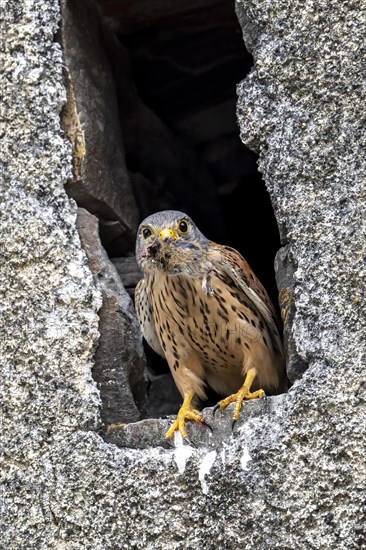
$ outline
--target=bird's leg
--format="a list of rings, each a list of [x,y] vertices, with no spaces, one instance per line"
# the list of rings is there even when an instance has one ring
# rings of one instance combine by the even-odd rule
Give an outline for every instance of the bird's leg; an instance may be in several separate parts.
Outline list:
[[[185,425],[185,420],[192,420],[204,426],[211,428],[199,412],[199,410],[191,409],[190,405],[192,400],[192,394],[186,393],[184,397],[183,403],[178,413],[177,418],[169,429],[166,433],[166,438],[172,438],[176,430],[180,430],[179,431],[182,437],[185,441],[189,442],[188,437],[187,431]]]
[[[222,410],[231,403],[235,402],[235,406],[234,410],[232,427],[234,427],[236,421],[238,420],[243,400],[253,399],[258,398],[264,398],[266,395],[263,389],[260,389],[254,392],[250,392],[250,389],[255,378],[257,373],[255,368],[250,368],[246,374],[245,380],[242,386],[237,393],[233,394],[218,402],[213,411],[215,413],[218,408]]]

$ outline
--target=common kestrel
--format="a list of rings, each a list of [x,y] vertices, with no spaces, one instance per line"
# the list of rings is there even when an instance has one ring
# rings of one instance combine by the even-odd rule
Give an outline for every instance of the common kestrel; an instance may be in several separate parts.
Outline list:
[[[170,439],[178,429],[183,438],[187,439],[185,420],[192,420],[207,425],[199,411],[190,406],[196,406],[196,400],[205,398],[205,387],[209,386],[220,395],[227,397],[219,402],[216,407],[222,409],[230,403],[235,402],[233,424],[238,418],[243,400],[264,397],[266,392],[275,393],[282,389],[286,379],[282,344],[274,308],[266,292],[243,257],[234,249],[209,241],[199,230],[189,216],[181,212],[168,210],[148,216],[141,224],[138,230],[136,246],[137,261],[144,273],[135,290],[135,306],[144,337],[150,346],[167,361],[176,385],[184,400],[176,420],[165,435]]]

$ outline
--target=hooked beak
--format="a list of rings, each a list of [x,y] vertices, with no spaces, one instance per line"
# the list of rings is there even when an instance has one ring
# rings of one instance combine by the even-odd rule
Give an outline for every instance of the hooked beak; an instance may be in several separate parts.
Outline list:
[[[161,240],[165,241],[170,239],[177,240],[177,238],[175,234],[172,229],[167,228],[163,228],[159,233],[159,235],[158,235]]]

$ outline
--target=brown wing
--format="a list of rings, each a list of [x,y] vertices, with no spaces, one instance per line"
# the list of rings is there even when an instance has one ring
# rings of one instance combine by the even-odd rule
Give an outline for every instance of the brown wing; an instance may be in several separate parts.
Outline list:
[[[271,343],[272,353],[273,351],[271,365],[257,365],[257,375],[259,379],[264,381],[259,383],[265,386],[265,379],[269,389],[275,389],[275,391],[286,391],[287,387],[287,379],[285,369],[285,359],[281,335],[280,324],[277,319],[276,311],[267,293],[245,259],[235,250],[229,247],[210,242],[208,256],[208,260],[206,268],[209,274],[211,267],[213,272],[217,270],[229,277],[232,283],[245,295],[261,316],[267,327],[266,326]],[[278,372],[275,377],[274,370]]]
[[[279,323],[277,315],[273,305],[266,291],[244,258],[234,249],[230,247],[217,244],[211,241],[208,256],[209,261],[216,267],[218,267],[230,277],[237,287],[247,295],[247,296],[260,311],[270,325],[274,322],[279,328]]]
[[[164,352],[159,342],[152,313],[152,309],[146,292],[145,280],[141,279],[136,287],[134,296],[135,300],[135,309],[142,331],[144,338],[153,350],[162,357],[165,358]]]

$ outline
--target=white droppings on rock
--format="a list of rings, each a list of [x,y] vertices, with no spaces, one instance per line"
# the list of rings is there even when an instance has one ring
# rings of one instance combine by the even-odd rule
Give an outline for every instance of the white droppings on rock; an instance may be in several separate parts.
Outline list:
[[[217,452],[214,450],[204,456],[199,469],[199,479],[201,483],[202,491],[205,494],[209,493],[208,492],[208,486],[205,477],[209,474],[212,467],[215,461],[217,456]]]
[[[244,470],[248,470],[248,464],[252,459],[248,450],[247,447],[244,447],[242,455],[240,459],[241,468]]]
[[[187,461],[191,456],[193,452],[193,448],[189,445],[185,444],[181,435],[177,430],[174,434],[174,447],[175,445],[174,457],[179,473],[182,474],[185,472],[186,464]]]
[[[226,457],[225,448],[223,448],[221,452],[221,457],[222,465],[225,466],[226,461]]]

